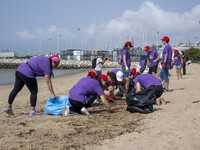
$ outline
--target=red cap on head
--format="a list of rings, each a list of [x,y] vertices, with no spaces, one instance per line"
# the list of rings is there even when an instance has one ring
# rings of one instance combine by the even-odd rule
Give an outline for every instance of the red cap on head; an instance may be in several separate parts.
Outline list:
[[[109,80],[108,79],[107,75],[103,74],[102,74],[98,77],[101,77],[99,78],[105,81]]]
[[[54,54],[49,57],[53,62],[54,62],[58,64],[60,63],[60,59],[58,55],[59,54]]]
[[[148,51],[150,48],[150,46],[145,46],[144,49],[146,51]]]
[[[169,40],[170,40],[168,36],[165,36],[160,40],[164,41],[169,42]]]
[[[91,70],[88,74],[88,76],[92,77],[96,77],[96,72],[92,71]]]
[[[132,68],[131,73],[133,75],[137,74],[136,73],[136,68]]]
[[[176,49],[174,49],[174,54],[177,54],[178,52],[178,50]]]
[[[132,42],[128,41],[125,43],[125,46],[129,46],[133,47]]]

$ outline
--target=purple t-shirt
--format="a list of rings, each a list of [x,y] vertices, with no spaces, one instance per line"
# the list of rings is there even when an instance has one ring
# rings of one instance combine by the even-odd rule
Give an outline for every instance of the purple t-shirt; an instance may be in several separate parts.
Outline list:
[[[170,63],[172,60],[172,47],[168,44],[166,45],[165,45],[162,55],[162,62],[160,63],[164,63],[165,54],[168,54],[167,61],[166,63]]]
[[[69,98],[70,98],[77,101],[84,102],[86,98],[87,95],[94,94],[98,94],[100,96],[104,94],[103,91],[103,90],[100,84],[97,80],[90,77],[85,77],[81,79],[71,88],[71,90],[69,92]]]
[[[118,71],[122,71],[119,69],[114,69],[110,71],[114,73],[116,74]]]
[[[181,65],[182,64],[181,57],[182,59],[182,55],[180,54],[178,55],[174,55],[174,64],[177,65]]]
[[[128,50],[123,49],[121,52],[121,57],[122,61],[121,65],[124,66],[126,66],[124,64],[123,55],[127,56],[126,57],[126,62],[127,66],[131,66],[131,62],[130,53],[129,54]]]
[[[139,63],[140,66],[142,67],[146,65],[146,60],[141,60]]]
[[[147,56],[149,60],[149,67],[159,66],[158,65],[158,61],[154,62],[154,60],[156,60],[158,56],[158,52],[156,50],[152,50],[152,51],[147,53]]]
[[[50,76],[52,71],[51,69],[51,65],[48,57],[41,56],[38,56],[34,57],[28,61],[28,64],[24,63],[19,66],[18,65],[17,71],[21,73],[30,78],[41,77],[46,76],[44,75],[48,75]],[[31,65],[32,69],[30,67]]]
[[[147,88],[153,85],[161,85],[162,87],[162,82],[156,77],[151,74],[141,74],[137,76],[134,80],[135,84],[138,83],[140,83],[141,87],[146,88]]]

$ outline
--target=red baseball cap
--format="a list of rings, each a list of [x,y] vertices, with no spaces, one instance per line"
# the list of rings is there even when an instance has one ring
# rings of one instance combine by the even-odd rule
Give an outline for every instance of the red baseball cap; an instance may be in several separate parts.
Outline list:
[[[150,48],[150,46],[145,46],[144,49],[146,51],[148,51]]]
[[[168,36],[165,36],[160,40],[164,41],[169,42],[169,40],[170,40]]]
[[[132,42],[128,41],[125,43],[125,46],[129,46],[133,47]]]
[[[136,74],[136,68],[132,68],[131,72],[133,76],[134,75]]]
[[[107,75],[103,74],[102,74],[99,76],[101,80],[102,79],[105,81],[109,80],[108,79]]]
[[[177,54],[178,52],[178,50],[176,49],[174,49],[174,54]]]
[[[95,77],[96,76],[96,72],[92,71],[91,70],[88,74],[88,76],[93,77]]]

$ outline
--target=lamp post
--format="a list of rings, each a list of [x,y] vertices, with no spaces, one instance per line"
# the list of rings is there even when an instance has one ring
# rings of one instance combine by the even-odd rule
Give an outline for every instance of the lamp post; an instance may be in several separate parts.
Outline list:
[[[59,38],[63,36],[62,35],[58,35],[60,36],[57,36],[57,54],[59,50]]]
[[[159,31],[157,31],[157,38],[156,39],[157,43],[156,41],[157,45],[157,51],[159,51],[158,45],[159,35]]]
[[[80,28],[78,28],[77,31],[77,50],[79,47],[79,43],[80,45],[79,40],[79,34]]]

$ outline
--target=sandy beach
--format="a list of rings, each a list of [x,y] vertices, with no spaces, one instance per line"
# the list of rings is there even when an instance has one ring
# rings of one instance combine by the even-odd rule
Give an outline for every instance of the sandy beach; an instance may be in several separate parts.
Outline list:
[[[166,92],[162,95],[169,104],[162,106],[154,106],[154,113],[148,114],[130,113],[127,111],[123,100],[118,100],[113,103],[109,103],[116,109],[117,113],[113,114],[107,113],[102,105],[89,108],[91,115],[87,116],[82,115],[68,116],[68,117],[44,115],[29,117],[27,114],[30,104],[29,99],[30,94],[26,87],[18,94],[13,104],[14,116],[9,116],[2,111],[7,105],[7,99],[9,94],[13,87],[13,84],[0,86],[0,143],[0,150],[70,150],[154,150],[200,150],[200,109],[200,95],[199,97],[200,81],[199,77],[200,71],[200,65],[192,64],[187,67],[187,75],[183,76],[183,79],[177,81],[175,70],[170,70],[170,92]],[[54,90],[57,95],[68,95],[69,89],[81,78],[88,74],[84,71],[77,74],[54,78],[52,79]],[[45,80],[39,80],[38,85],[39,91],[38,95],[37,110],[42,111],[44,108],[47,99],[51,96],[46,84]],[[109,69],[104,69],[104,74],[107,70]]]

